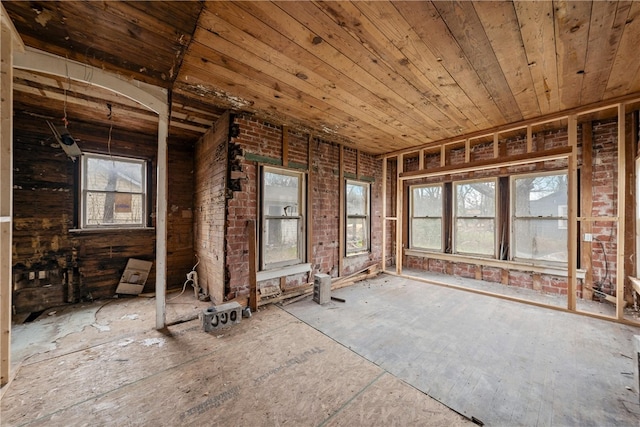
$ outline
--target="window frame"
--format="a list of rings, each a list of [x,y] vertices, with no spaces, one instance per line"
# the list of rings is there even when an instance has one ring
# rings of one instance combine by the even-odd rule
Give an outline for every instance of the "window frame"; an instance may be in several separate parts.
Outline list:
[[[539,177],[563,175],[568,179],[568,169],[519,174],[511,176],[509,184],[511,201],[510,206],[510,218],[511,222],[510,233],[510,245],[512,249],[510,260],[521,262],[531,262],[540,265],[566,266],[568,262],[568,248],[565,244],[565,250],[567,257],[567,261],[547,260],[539,258],[532,258],[517,256],[517,252],[518,246],[516,242],[517,238],[516,229],[517,220],[534,219],[538,221],[547,221],[552,222],[561,230],[567,230],[568,226],[568,189],[566,195],[567,199],[565,205],[558,205],[554,211],[558,215],[542,216],[536,215],[520,216],[516,216],[517,196],[517,189],[516,180],[520,179],[535,178]],[[561,215],[562,210],[566,212],[566,216]]]
[[[303,264],[306,258],[305,250],[306,246],[306,173],[301,171],[269,166],[261,166],[260,173],[260,232],[259,249],[260,271],[266,271]],[[289,215],[273,215],[267,213],[265,203],[267,194],[265,190],[266,183],[265,174],[268,173],[298,177],[298,204],[297,215],[293,216]],[[267,221],[271,220],[286,219],[294,218],[298,220],[297,235],[297,258],[292,258],[287,260],[275,262],[266,262],[265,257],[268,240],[265,235],[267,232]]]
[[[149,161],[145,159],[128,156],[118,155],[117,156],[99,153],[83,152],[81,156],[80,170],[79,204],[78,215],[79,213],[78,224],[79,228],[85,230],[131,229],[139,229],[148,227],[149,206],[150,195],[149,182]],[[104,223],[92,224],[88,223],[89,217],[87,211],[89,204],[86,199],[90,193],[97,193],[114,194],[114,203],[118,195],[141,195],[141,211],[139,223]],[[88,165],[89,161],[94,159],[114,161],[139,165],[141,170],[141,175],[142,181],[140,184],[141,191],[137,192],[133,191],[118,191],[117,189],[112,191],[89,189],[88,176],[90,169]],[[113,207],[115,212],[116,206]]]
[[[345,186],[345,218],[344,237],[345,247],[344,251],[345,257],[357,256],[358,255],[370,253],[371,249],[371,184],[368,182],[350,179],[346,179],[344,184]],[[348,233],[349,219],[365,219],[365,225],[364,230],[366,234],[366,244],[361,248],[357,248],[354,250],[349,251],[348,238]],[[362,187],[365,189],[365,201],[364,205],[366,209],[366,213],[364,215],[358,214],[349,214],[348,191],[348,186],[350,185]]]
[[[465,180],[453,182],[452,197],[452,227],[453,253],[455,254],[475,256],[493,258],[497,258],[497,242],[498,234],[496,229],[496,225],[498,220],[498,182],[497,178],[482,178],[484,179]],[[494,197],[493,216],[460,216],[458,213],[458,188],[463,185],[468,185],[474,183],[493,183],[494,189]],[[493,239],[492,250],[491,254],[474,252],[462,250],[458,247],[459,243],[458,234],[458,219],[469,219],[492,220],[493,226]]]
[[[445,197],[445,192],[444,183],[438,183],[434,184],[418,184],[409,186],[409,192],[410,196],[409,205],[409,247],[412,249],[436,252],[444,252],[444,246],[445,235],[444,231]],[[440,219],[440,243],[439,248],[427,248],[414,245],[414,219],[418,218],[435,219]],[[416,216],[415,212],[414,195],[414,190],[421,188],[428,188],[426,187],[440,188],[440,195],[441,203],[439,216],[432,216],[428,215]]]

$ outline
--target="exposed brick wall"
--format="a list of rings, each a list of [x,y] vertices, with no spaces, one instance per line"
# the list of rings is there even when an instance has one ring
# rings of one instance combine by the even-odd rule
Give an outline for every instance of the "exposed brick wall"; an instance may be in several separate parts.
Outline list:
[[[317,138],[312,138],[310,147],[308,136],[289,130],[287,156],[291,167],[306,167],[310,148],[312,162],[310,170],[311,188],[311,203],[308,207],[308,213],[312,218],[312,253],[307,256],[314,272],[327,273],[334,277],[349,274],[381,259],[382,189],[381,161],[370,155],[360,152],[358,165],[358,152],[349,148],[344,149],[344,172],[354,175],[358,172],[361,179],[371,180],[371,194],[372,250],[370,254],[344,258],[344,271],[338,271],[340,257],[339,246],[339,191],[341,183],[339,178],[340,146]],[[238,136],[231,138],[230,147],[229,168],[233,170],[232,175],[237,178],[227,193],[226,250],[227,281],[226,296],[231,298],[248,293],[248,265],[249,261],[247,220],[253,219],[259,222],[259,203],[258,199],[259,175],[259,165],[255,160],[257,156],[269,164],[282,164],[283,154],[282,132],[281,128],[246,115],[239,115],[232,120],[238,127]],[[305,284],[310,280],[306,273],[286,277],[284,288],[288,289]],[[279,278],[258,283],[259,287],[280,286]]]
[[[229,114],[224,114],[204,136],[195,145],[195,159],[194,228],[194,241],[195,251],[201,261],[197,268],[200,287],[208,290],[212,300],[216,304],[223,302],[225,269],[225,237],[227,165],[227,144],[229,132]]]

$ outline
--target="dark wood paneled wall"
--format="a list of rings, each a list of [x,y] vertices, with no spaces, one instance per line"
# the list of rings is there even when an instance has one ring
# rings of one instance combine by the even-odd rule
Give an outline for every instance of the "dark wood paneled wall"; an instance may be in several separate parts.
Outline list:
[[[32,312],[78,300],[113,296],[120,277],[129,257],[155,261],[155,232],[153,228],[136,230],[76,231],[75,211],[78,200],[77,167],[55,143],[44,120],[18,112],[14,119],[14,179],[13,302],[16,312]],[[193,147],[187,144],[175,145],[169,144],[168,270],[167,285],[173,287],[181,286],[194,263],[192,223],[193,189]],[[151,162],[149,182],[155,183],[157,136],[113,129],[109,139],[109,128],[74,122],[68,127],[82,150],[143,158]],[[155,270],[153,268],[144,291],[153,291],[155,282]],[[155,199],[155,184],[152,184],[152,208],[150,225],[154,225]]]

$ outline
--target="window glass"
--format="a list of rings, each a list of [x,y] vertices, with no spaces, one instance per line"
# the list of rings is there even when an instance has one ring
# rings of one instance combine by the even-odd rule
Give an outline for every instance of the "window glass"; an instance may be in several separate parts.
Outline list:
[[[302,196],[303,174],[277,169],[263,168],[263,175],[262,231],[261,250],[262,269],[267,269],[297,264],[303,262],[303,242],[304,222],[301,213],[304,209]]]
[[[369,196],[370,188],[369,184],[351,181],[347,181],[346,184],[346,240],[346,254],[351,255],[370,251],[370,245],[370,217],[369,219],[370,203]]]
[[[513,178],[513,237],[514,245],[513,258],[520,259],[562,262],[567,262],[567,173],[558,174],[530,175]]]
[[[410,245],[412,248],[433,250],[442,250],[442,185],[432,185],[428,186],[419,186],[411,187],[411,209],[410,232]]]
[[[86,228],[97,227],[122,226],[146,226],[146,187],[146,162],[142,160],[91,154],[84,154],[82,166],[83,175],[82,186],[82,226]]]
[[[454,237],[455,251],[459,253],[495,256],[495,238],[496,180],[455,183],[455,196],[456,204],[454,225],[455,225]]]

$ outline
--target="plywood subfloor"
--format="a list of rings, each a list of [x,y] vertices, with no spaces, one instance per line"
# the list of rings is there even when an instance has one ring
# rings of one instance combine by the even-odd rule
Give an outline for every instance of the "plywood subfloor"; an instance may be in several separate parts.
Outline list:
[[[640,328],[505,300],[388,275],[382,275],[377,278],[335,291],[331,295],[345,299],[346,303],[334,302],[321,306],[308,299],[286,306],[287,311],[392,374],[470,418],[474,417],[488,426],[640,426],[640,411],[637,386],[633,382],[632,336],[640,334]]]
[[[263,309],[238,325],[213,333],[204,333],[199,319],[172,326],[165,334],[154,329],[154,300],[131,299],[111,302],[97,309],[93,304],[78,309],[77,315],[88,320],[85,326],[62,333],[55,327],[47,326],[54,342],[48,347],[33,342],[35,353],[23,360],[12,383],[3,391],[0,425],[5,426],[31,426],[116,425],[120,426],[245,425],[339,426],[344,425],[417,425],[452,426],[470,424],[467,420],[381,368],[275,306]],[[170,306],[169,311],[193,312],[202,305],[182,299],[184,306]],[[42,319],[48,325],[58,316],[65,320],[74,316],[65,310]],[[30,337],[29,324],[16,331],[26,340]],[[42,327],[35,321],[31,328]]]

